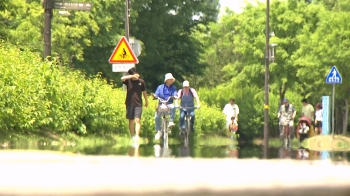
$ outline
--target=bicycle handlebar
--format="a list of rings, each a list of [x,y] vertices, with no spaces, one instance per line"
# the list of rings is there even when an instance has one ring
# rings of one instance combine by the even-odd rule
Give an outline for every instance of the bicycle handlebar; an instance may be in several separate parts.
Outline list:
[[[159,97],[154,94],[153,93],[154,100],[158,99],[161,103],[167,103],[170,99],[174,99],[176,97],[172,96],[168,97],[168,98],[169,99],[165,100]]]
[[[197,106],[193,107],[187,107],[177,106],[176,108],[187,110],[188,109],[198,109],[198,107]]]

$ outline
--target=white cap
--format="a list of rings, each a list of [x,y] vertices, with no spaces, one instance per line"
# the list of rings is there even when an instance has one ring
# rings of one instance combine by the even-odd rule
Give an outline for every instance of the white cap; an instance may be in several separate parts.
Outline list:
[[[173,80],[174,83],[175,79],[171,73],[167,73],[165,76],[165,78],[164,82],[165,82],[170,79]]]
[[[189,87],[190,86],[188,81],[186,79],[183,83],[183,87]]]

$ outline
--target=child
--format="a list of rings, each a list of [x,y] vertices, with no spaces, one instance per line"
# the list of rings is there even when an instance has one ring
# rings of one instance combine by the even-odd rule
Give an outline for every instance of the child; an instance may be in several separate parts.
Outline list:
[[[300,127],[299,131],[300,135],[299,141],[301,142],[305,139],[308,138],[308,134],[307,134],[310,128],[309,127],[306,123],[307,122],[302,121],[299,125]]]
[[[322,124],[323,112],[321,104],[317,103],[316,105],[315,120],[315,134],[317,135],[322,133]]]
[[[307,124],[305,122],[301,122],[300,125],[299,133],[302,134],[307,134],[307,133],[309,130],[309,126],[307,126]]]
[[[237,137],[239,136],[237,135],[236,134],[236,133],[238,129],[238,124],[235,118],[236,117],[231,117],[231,121],[228,128],[229,128],[228,136],[231,137],[232,140],[234,135]]]

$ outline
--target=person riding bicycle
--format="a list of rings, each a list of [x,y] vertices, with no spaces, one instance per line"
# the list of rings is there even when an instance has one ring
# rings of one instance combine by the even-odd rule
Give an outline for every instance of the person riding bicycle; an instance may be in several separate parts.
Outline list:
[[[189,81],[185,80],[183,83],[183,89],[180,89],[178,92],[178,96],[181,101],[180,106],[181,106],[180,111],[180,135],[185,128],[185,113],[188,112],[191,116],[191,130],[193,133],[194,129],[193,128],[195,120],[194,105],[194,99],[196,99],[197,106],[196,106],[198,110],[200,107],[200,102],[199,97],[195,89],[190,87]],[[187,107],[192,107],[188,109],[186,110],[185,108]]]
[[[160,98],[166,100],[171,96],[173,96],[176,100],[177,98],[177,88],[173,84],[175,81],[175,79],[171,73],[166,73],[164,83],[158,86],[156,91],[153,96],[159,97]],[[162,134],[161,129],[161,115],[159,115],[156,111],[155,118],[155,127],[157,132],[155,136],[155,140],[160,138]],[[173,99],[171,99],[167,102],[167,106],[172,109],[171,110],[170,118],[168,127],[174,126],[174,120],[176,109],[173,103]]]
[[[296,111],[295,107],[291,104],[290,104],[288,99],[285,98],[283,101],[283,105],[279,108],[278,114],[278,118],[280,119],[279,123],[280,127],[280,135],[283,136],[284,134],[284,130],[281,128],[284,126],[289,125],[289,134],[292,138],[293,137],[294,127],[294,119],[296,115]]]

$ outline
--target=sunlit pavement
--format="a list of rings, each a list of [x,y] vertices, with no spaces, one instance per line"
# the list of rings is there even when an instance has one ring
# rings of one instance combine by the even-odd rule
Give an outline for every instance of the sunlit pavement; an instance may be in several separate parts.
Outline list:
[[[142,158],[123,156],[84,156],[49,152],[17,151],[0,151],[0,195],[122,195],[160,195],[164,196],[179,195],[211,195],[215,196],[222,195],[301,195],[306,196],[313,195],[321,196],[350,195],[350,165],[346,163],[339,163],[335,164],[328,161],[272,160],[242,159],[210,159],[174,158]]]

